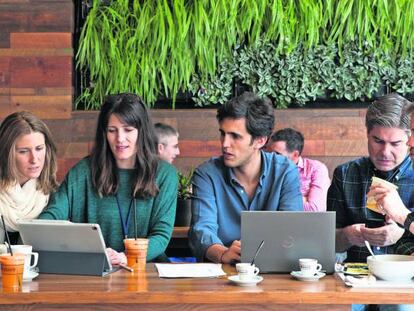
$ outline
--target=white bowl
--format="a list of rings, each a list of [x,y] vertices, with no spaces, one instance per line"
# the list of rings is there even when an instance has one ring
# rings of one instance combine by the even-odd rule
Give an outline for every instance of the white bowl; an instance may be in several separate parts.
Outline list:
[[[373,275],[383,280],[390,281],[407,281],[411,280],[414,276],[414,256],[402,255],[376,255],[375,258],[372,256],[367,257],[367,262],[369,270]]]

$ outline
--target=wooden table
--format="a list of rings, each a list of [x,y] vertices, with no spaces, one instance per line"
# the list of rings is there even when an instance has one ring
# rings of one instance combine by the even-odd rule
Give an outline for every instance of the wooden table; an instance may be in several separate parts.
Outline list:
[[[302,282],[294,280],[288,275],[264,275],[264,281],[255,287],[240,287],[233,285],[225,278],[181,279],[159,279],[153,265],[149,263],[146,273],[137,275],[121,270],[105,277],[74,276],[42,274],[30,283],[25,283],[21,293],[5,293],[0,290],[0,310],[105,310],[109,309],[124,310],[235,310],[350,310],[350,303],[409,303],[414,304],[414,294],[412,289],[354,289],[345,287],[342,281],[333,276],[328,276],[316,282]],[[234,267],[225,266],[225,271],[234,275]]]

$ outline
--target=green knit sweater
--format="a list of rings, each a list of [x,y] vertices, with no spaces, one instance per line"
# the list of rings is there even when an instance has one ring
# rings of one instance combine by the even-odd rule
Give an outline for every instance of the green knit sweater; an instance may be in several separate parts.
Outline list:
[[[122,226],[116,197],[112,195],[99,197],[92,186],[90,164],[89,158],[85,158],[69,170],[68,174],[56,193],[51,196],[48,208],[38,217],[44,219],[52,219],[69,220],[80,223],[96,223],[100,225],[106,245],[118,251],[124,251]],[[136,215],[137,237],[149,237],[149,245],[147,257],[148,262],[163,254],[170,240],[174,224],[177,196],[178,179],[175,167],[163,161],[159,161],[156,182],[159,188],[159,192],[155,197],[143,200],[136,200]],[[118,197],[124,221],[128,212],[132,196],[132,186],[131,181],[134,170],[119,169],[119,184]],[[133,207],[132,207],[128,229],[128,237],[134,237]]]

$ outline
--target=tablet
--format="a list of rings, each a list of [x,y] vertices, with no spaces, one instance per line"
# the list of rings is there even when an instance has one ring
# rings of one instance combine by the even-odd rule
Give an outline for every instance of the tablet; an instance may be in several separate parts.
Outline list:
[[[106,248],[99,224],[79,223],[73,223],[68,221],[56,220],[36,220],[20,220],[18,226],[23,244],[32,245],[34,251],[39,253],[38,269],[40,273],[76,274],[85,275],[99,275],[103,276],[115,270],[112,267],[108,256],[106,252]]]

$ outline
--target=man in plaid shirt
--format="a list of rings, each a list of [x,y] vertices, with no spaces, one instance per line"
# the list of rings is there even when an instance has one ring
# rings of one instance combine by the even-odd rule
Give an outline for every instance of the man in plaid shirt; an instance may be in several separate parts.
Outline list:
[[[396,190],[386,185],[378,185],[376,186],[372,186],[370,190],[376,201],[378,206],[381,206],[383,214],[395,221],[405,228],[408,232],[395,244],[395,251],[399,254],[414,255],[414,212],[407,208],[399,194]],[[414,103],[408,106],[406,113],[411,116],[411,122],[410,126],[411,130],[411,135],[407,143],[409,149],[411,160],[414,161]]]
[[[398,186],[398,193],[405,206],[410,210],[414,210],[414,171],[412,167],[412,162],[408,154],[407,142],[410,136],[410,117],[405,111],[410,102],[398,94],[389,94],[375,101],[368,107],[365,124],[367,129],[368,147],[369,157],[360,158],[341,165],[336,168],[333,175],[332,183],[328,191],[327,209],[336,212],[336,252],[347,252],[346,262],[364,262],[369,254],[364,244],[365,240],[374,246],[374,253],[381,254],[394,252],[394,244],[407,234],[402,227],[388,217],[370,210],[366,208],[366,196],[370,188],[372,176],[376,176],[386,180]],[[372,219],[383,222],[378,228],[369,228],[365,225],[371,223]]]

